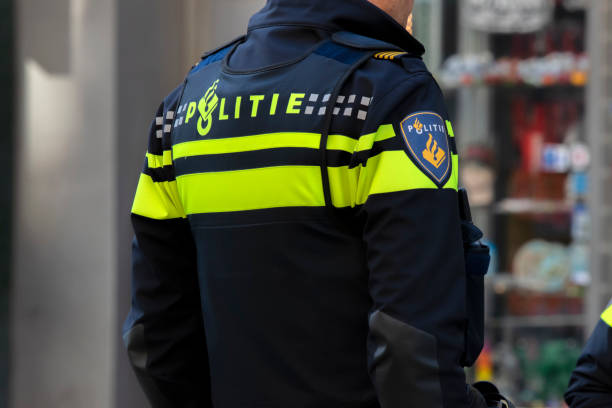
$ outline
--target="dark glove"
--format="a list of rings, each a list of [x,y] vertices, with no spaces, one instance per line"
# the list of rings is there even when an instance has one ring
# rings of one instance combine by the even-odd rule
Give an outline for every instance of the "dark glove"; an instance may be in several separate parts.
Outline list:
[[[490,408],[515,408],[514,404],[502,395],[500,393],[496,386],[491,383],[482,381],[474,384],[470,388],[470,399],[475,401],[476,405],[470,405],[470,408],[479,408],[483,407]],[[478,393],[484,401],[484,405],[482,405],[482,401],[472,396],[472,394]]]
[[[483,396],[477,389],[472,386],[468,386],[468,392],[469,408],[488,408],[487,404]]]

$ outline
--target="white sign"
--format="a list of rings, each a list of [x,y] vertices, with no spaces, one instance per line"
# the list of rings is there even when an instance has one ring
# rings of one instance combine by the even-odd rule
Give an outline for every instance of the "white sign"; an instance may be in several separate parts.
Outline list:
[[[465,0],[464,14],[463,15],[465,20],[468,25],[478,30],[497,33],[525,33],[537,31],[543,28],[552,20],[554,8],[554,0]]]
[[[563,0],[563,4],[566,9],[571,10],[577,10],[584,9],[588,6],[587,1],[588,0]]]

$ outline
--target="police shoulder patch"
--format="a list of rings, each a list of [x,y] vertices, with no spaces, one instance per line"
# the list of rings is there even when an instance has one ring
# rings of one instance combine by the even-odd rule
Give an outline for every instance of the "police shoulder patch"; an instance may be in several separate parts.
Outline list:
[[[448,180],[452,171],[451,167],[452,163],[447,130],[444,119],[438,114],[433,112],[418,112],[410,115],[403,119],[400,125],[403,137],[407,147],[407,151],[409,156],[412,160],[438,187],[443,187]]]

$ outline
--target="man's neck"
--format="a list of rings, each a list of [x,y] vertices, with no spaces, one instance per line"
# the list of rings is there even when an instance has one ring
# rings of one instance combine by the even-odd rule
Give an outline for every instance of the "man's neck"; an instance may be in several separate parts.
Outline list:
[[[385,12],[394,19],[401,25],[405,27],[407,25],[408,19],[412,11],[413,0],[369,0],[370,2],[378,7]]]

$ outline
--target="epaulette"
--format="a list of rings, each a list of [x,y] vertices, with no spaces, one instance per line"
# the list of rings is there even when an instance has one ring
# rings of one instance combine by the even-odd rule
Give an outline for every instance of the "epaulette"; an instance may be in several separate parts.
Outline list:
[[[381,51],[373,55],[373,59],[391,61],[403,67],[407,73],[411,74],[419,72],[428,72],[427,68],[422,60],[422,58],[417,55],[404,51]]]
[[[350,32],[343,31],[332,34],[332,39],[334,42],[353,48],[364,50],[379,51],[372,56],[376,59],[401,61],[405,57],[410,57],[410,59],[420,59],[419,55],[408,52],[393,44],[383,41]],[[409,71],[413,70],[412,64],[402,63]]]
[[[354,48],[365,50],[385,50],[404,51],[399,47],[390,43],[350,32],[344,31],[337,32],[332,35],[332,40],[340,44]]]
[[[204,67],[214,62],[221,60],[235,45],[244,40],[246,36],[243,35],[221,46],[214,49],[203,54],[200,59],[192,68],[189,74],[192,74],[198,71]]]
[[[233,40],[226,43],[212,50],[206,52],[201,56],[201,60],[205,59],[206,58],[211,55],[215,54],[220,51],[233,45],[241,41],[246,37],[245,35],[241,35]]]

